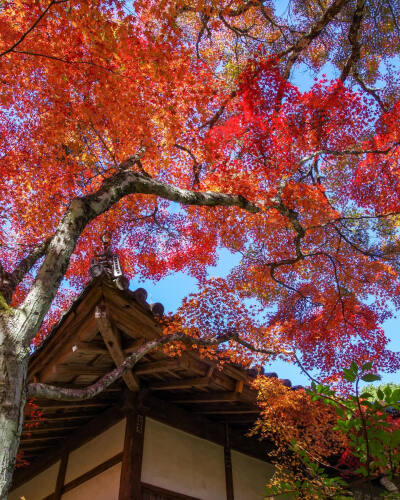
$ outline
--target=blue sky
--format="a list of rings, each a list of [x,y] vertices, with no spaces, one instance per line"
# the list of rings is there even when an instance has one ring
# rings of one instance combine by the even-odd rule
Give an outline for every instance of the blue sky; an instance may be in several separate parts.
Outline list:
[[[148,302],[161,302],[167,311],[176,311],[184,297],[190,293],[195,292],[197,287],[195,279],[182,273],[175,273],[155,283],[149,281],[141,282],[134,279],[131,283],[131,288],[144,287],[149,292]],[[291,379],[293,385],[301,384],[306,386],[310,382],[297,366],[280,361],[275,361],[266,366],[266,371],[276,371],[279,377]],[[209,269],[209,276],[226,276],[232,267],[239,262],[239,256],[230,254],[227,250],[221,250],[219,261],[216,267]],[[388,347],[393,351],[400,351],[400,318],[392,318],[383,324],[386,335],[390,340]],[[296,67],[290,80],[302,91],[308,90],[314,82],[315,75],[310,73],[306,67],[301,65]],[[316,76],[326,75],[328,79],[335,79],[338,75],[332,66],[326,64]],[[400,378],[398,372],[394,374],[382,374],[382,382],[398,382]],[[284,14],[288,4],[287,0],[274,0],[279,14]]]
[[[130,288],[134,290],[139,287],[145,287],[148,293],[148,303],[161,302],[164,306],[166,311],[173,312],[180,306],[182,299],[190,293],[196,291],[197,285],[196,279],[183,273],[179,272],[171,275],[155,283],[151,281],[140,281],[134,278],[130,284]],[[297,366],[280,361],[275,361],[265,366],[266,371],[275,371],[280,378],[289,378],[294,385],[300,384],[304,385],[308,385],[309,381]],[[216,267],[209,268],[209,276],[226,276],[232,267],[238,263],[239,256],[230,254],[226,249],[219,251],[220,258]],[[389,348],[394,351],[400,351],[400,337],[399,333],[400,325],[400,319],[394,318],[384,322],[384,329],[387,336],[391,340]],[[397,382],[399,378],[399,373],[394,374],[382,374],[382,382]]]

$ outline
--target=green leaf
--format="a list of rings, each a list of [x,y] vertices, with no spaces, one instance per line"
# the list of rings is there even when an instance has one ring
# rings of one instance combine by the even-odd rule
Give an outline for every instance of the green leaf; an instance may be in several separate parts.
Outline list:
[[[385,395],[384,394],[383,392],[379,387],[377,391],[377,395],[379,399],[380,400],[384,400]]]
[[[356,374],[354,374],[351,370],[347,369],[344,369],[343,372],[345,380],[349,381],[350,382],[354,382],[356,379]]]
[[[335,408],[336,413],[341,417],[345,417],[346,413],[344,409],[343,408],[338,406],[338,407]]]
[[[386,397],[387,398],[391,398],[392,394],[392,390],[390,386],[388,385],[384,387],[383,392],[385,393]]]
[[[366,393],[362,393],[360,397],[360,398],[365,399],[373,398],[373,395],[371,393],[365,392]]]
[[[350,366],[350,370],[355,374],[359,373],[358,372],[358,367],[357,365],[353,360]]]
[[[372,362],[367,362],[362,365],[362,372],[371,370],[372,366]]]
[[[391,395],[391,399],[393,402],[397,402],[400,401],[400,389],[395,389]]]
[[[397,436],[392,436],[391,442],[390,444],[390,448],[395,450],[399,447],[400,443],[400,435],[395,435]],[[397,458],[397,462],[399,462],[399,458]]]
[[[368,400],[363,400],[363,405],[364,405],[370,408],[371,409],[372,409],[376,406],[375,403],[372,402]]]
[[[374,374],[369,373],[362,376],[361,379],[366,382],[373,382],[381,379],[381,377],[380,375]]]

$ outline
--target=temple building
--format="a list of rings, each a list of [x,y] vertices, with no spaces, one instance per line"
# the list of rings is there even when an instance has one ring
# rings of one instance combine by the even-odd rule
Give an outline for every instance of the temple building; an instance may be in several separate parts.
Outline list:
[[[196,352],[186,351],[180,357],[171,358],[159,350],[147,354],[134,368],[94,399],[76,402],[36,400],[43,414],[36,424],[34,416],[27,416],[20,446],[21,457],[30,465],[17,469],[9,499],[42,500],[139,500],[261,500],[264,496],[266,482],[273,472],[273,467],[267,460],[268,444],[247,435],[259,411],[256,402],[256,392],[251,388],[252,372],[240,367],[226,364],[222,370],[212,360],[201,358]],[[161,335],[159,317],[164,310],[161,304],[148,305],[145,289],[130,291],[114,256],[110,253],[92,262],[92,280],[31,357],[29,368],[29,380],[67,387],[81,388],[90,385],[118,365],[144,342]]]

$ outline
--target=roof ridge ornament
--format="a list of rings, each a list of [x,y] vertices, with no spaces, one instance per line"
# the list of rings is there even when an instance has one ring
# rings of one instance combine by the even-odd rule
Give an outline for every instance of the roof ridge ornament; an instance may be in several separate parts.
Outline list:
[[[129,280],[123,273],[118,255],[111,251],[111,242],[112,236],[110,231],[106,231],[101,236],[101,240],[103,248],[98,248],[95,252],[95,256],[91,259],[90,268],[90,275],[92,278],[96,278],[104,274],[108,276],[116,285],[120,290],[127,290],[129,287]]]

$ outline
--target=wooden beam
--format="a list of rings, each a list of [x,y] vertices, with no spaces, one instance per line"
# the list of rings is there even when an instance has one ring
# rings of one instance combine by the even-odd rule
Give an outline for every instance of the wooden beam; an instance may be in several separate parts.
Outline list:
[[[72,330],[66,329],[57,330],[57,335],[53,338],[51,343],[53,351],[49,352],[48,344],[30,366],[29,375],[31,381],[34,375],[38,376],[40,382],[47,382],[52,380],[54,376],[52,368],[56,365],[64,362],[73,355],[72,347],[82,341],[87,341],[93,338],[99,331],[93,314],[89,314],[85,317],[81,316],[75,318],[68,326]],[[54,341],[57,336],[59,342]]]
[[[142,500],[141,485],[141,477],[145,423],[145,416],[134,409],[127,414],[125,438],[120,481],[119,500]]]
[[[145,483],[142,483],[142,494],[144,498],[149,499],[149,498],[154,499],[162,499],[185,500],[200,500],[199,498],[193,497],[178,493]]]
[[[226,415],[221,415],[218,421],[222,423],[227,423],[231,425],[245,425],[249,427],[253,424],[258,417],[258,415],[232,415],[234,416]]]
[[[228,364],[224,365],[224,373],[230,377],[231,377],[236,380],[242,381],[246,384],[250,383],[249,382],[249,377],[245,370],[237,368]]]
[[[183,431],[224,446],[225,442],[225,428],[222,423],[213,421],[204,416],[190,411],[149,394],[144,398],[143,403],[148,409],[146,415],[149,417]],[[269,442],[260,442],[257,438],[245,436],[246,432],[241,431],[231,433],[231,448],[235,450],[265,461],[267,457],[267,451],[272,448]]]
[[[128,323],[128,324],[132,329],[139,330],[139,335],[144,335],[149,339],[151,334],[156,336],[160,334],[162,330],[160,323],[155,318],[150,309],[149,305],[142,302],[138,302],[136,293],[131,291],[122,291],[120,292],[113,287],[106,286],[108,287],[103,287],[104,295],[108,305],[112,308],[118,309],[125,314],[126,313],[132,318],[133,315],[137,321]],[[122,314],[119,318],[125,317]],[[147,332],[142,332],[144,328]]]
[[[241,380],[237,380],[235,386],[235,392],[237,393],[241,393],[243,392],[244,382]]]
[[[90,470],[80,476],[79,476],[63,486],[62,493],[65,493],[75,488],[81,484],[98,475],[104,472],[104,471],[121,462],[122,457],[122,453],[118,453],[118,454],[114,456],[102,463]]]
[[[135,369],[135,374],[140,375],[144,375],[164,372],[180,370],[189,368],[189,362],[187,359],[177,358],[176,359],[164,360],[157,361],[145,363],[138,365]]]
[[[48,376],[52,376],[53,378],[59,376],[71,376],[69,377],[84,376],[101,377],[114,368],[114,367],[111,363],[109,367],[104,366],[100,368],[86,364],[85,364],[81,363],[74,363],[53,365],[48,372]]]
[[[215,415],[222,414],[235,414],[239,415],[244,414],[258,414],[260,413],[260,409],[229,409],[231,408],[221,409],[220,407],[213,409],[203,409],[195,410],[195,413],[207,415],[206,414],[212,415],[215,414]]]
[[[46,453],[54,450],[57,443],[57,441],[51,444],[47,443],[44,447],[43,444],[37,443],[39,444],[33,444],[25,446],[21,446],[20,448],[23,452],[28,451],[34,451],[38,452],[40,451],[44,452],[43,448],[45,448]]]
[[[120,336],[117,330],[113,326],[110,320],[110,316],[104,304],[96,307],[95,317],[102,337],[109,352],[116,366],[120,366],[126,357],[122,349]],[[139,390],[139,382],[137,378],[133,373],[132,370],[128,370],[123,374],[123,378],[128,388],[134,392]]]
[[[150,311],[145,311],[131,300],[121,299],[112,289],[111,293],[105,293],[105,297],[110,314],[117,319],[116,321],[123,332],[134,339],[137,339],[144,336],[148,340],[152,339],[162,334],[162,328],[155,320]]]
[[[67,413],[63,413],[60,415],[53,415],[49,416],[45,415],[45,418],[44,416],[46,422],[59,422],[75,420],[79,420],[82,422],[80,423],[85,423],[88,419],[96,417],[98,414],[98,412],[86,413],[88,412],[82,412],[78,413],[73,413],[69,414]],[[44,409],[43,408],[44,414],[46,409]]]
[[[83,342],[76,344],[75,343],[72,347],[72,351],[73,353],[82,354],[90,354],[101,355],[108,354],[108,351],[102,342],[97,342],[93,341],[91,342]]]
[[[76,425],[70,425],[62,424],[57,426],[53,425],[49,427],[33,427],[30,429],[24,429],[22,432],[22,438],[26,435],[34,435],[55,431],[61,431],[59,432],[66,431],[66,432],[77,429],[80,426]],[[46,423],[45,421],[44,424]]]
[[[61,401],[45,400],[35,401],[38,406],[42,409],[61,409],[68,408],[66,409],[81,408],[95,408],[109,406],[115,403],[115,399],[93,399],[95,400],[77,401],[70,401],[72,402],[65,401]]]
[[[188,395],[184,395],[176,397],[173,401],[175,403],[200,404],[207,403],[230,402],[236,402],[240,400],[240,394],[236,392],[222,392],[216,392],[212,391],[214,392],[200,393],[201,394],[196,393]]]
[[[53,498],[53,500],[61,500],[62,494],[62,492],[64,485],[69,454],[67,453],[66,453],[62,456],[58,472],[55,491]]]
[[[28,436],[24,437],[21,441],[21,446],[26,444],[25,443],[43,442],[55,440],[60,440],[66,437],[66,434],[57,433],[57,434],[43,434],[32,436]]]
[[[225,424],[225,435],[224,458],[225,471],[226,493],[226,500],[234,500],[233,480],[232,467],[231,449],[230,432],[229,424]]]
[[[181,358],[188,361],[189,365],[188,370],[192,371],[199,375],[204,375],[208,370],[210,366],[215,366],[215,362],[207,359],[202,359],[194,352],[190,351],[182,352]]]
[[[130,354],[137,351],[138,348],[144,343],[149,339],[147,339],[143,337],[139,337],[141,338],[138,338],[124,347],[123,350],[125,354]],[[118,324],[117,321],[116,324]]]
[[[156,391],[165,390],[184,389],[188,389],[194,387],[205,387],[209,384],[211,379],[208,377],[194,377],[196,378],[191,378],[180,380],[173,380],[165,382],[150,385],[150,390]]]

